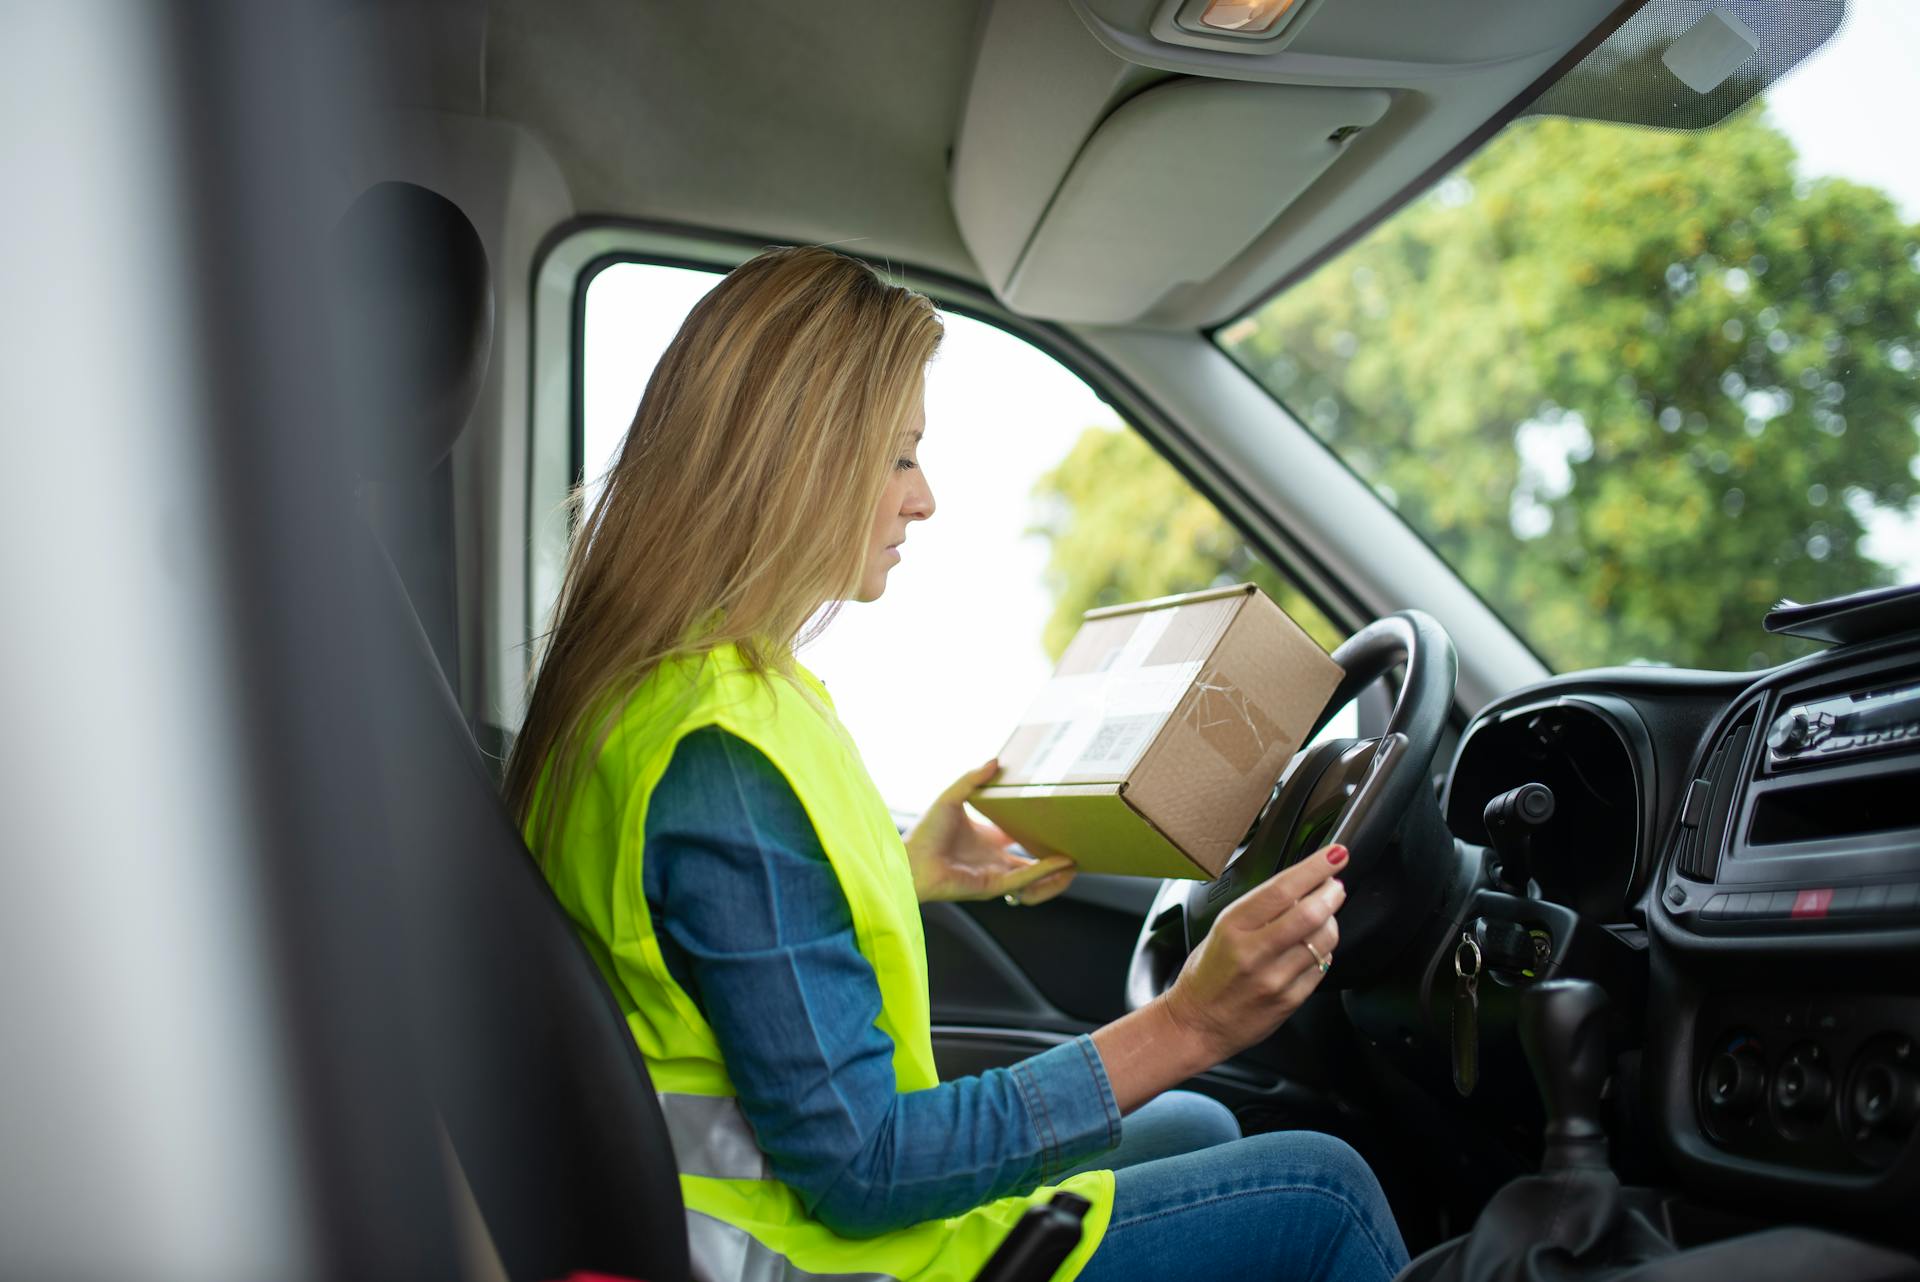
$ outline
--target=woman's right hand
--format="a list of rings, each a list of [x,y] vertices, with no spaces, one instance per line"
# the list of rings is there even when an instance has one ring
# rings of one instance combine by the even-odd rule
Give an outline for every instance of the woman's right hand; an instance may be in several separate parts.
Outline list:
[[[1335,915],[1345,898],[1344,885],[1332,875],[1348,857],[1344,847],[1329,846],[1277,874],[1223,910],[1161,999],[1168,1015],[1202,1050],[1210,1063],[1218,1063],[1265,1039],[1304,1002],[1325,976],[1318,959],[1331,960],[1339,938]]]

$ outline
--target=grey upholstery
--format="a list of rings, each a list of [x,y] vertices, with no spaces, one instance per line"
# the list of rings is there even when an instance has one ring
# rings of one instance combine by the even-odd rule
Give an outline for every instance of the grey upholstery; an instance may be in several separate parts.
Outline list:
[[[340,745],[342,751],[374,753],[386,788],[382,799],[400,852],[409,966],[417,1061],[501,1260],[516,1282],[564,1277],[576,1271],[676,1282],[689,1274],[684,1219],[671,1147],[647,1072],[613,997],[537,869],[508,816],[394,565],[370,529],[361,546],[361,583],[377,626],[362,639],[379,722],[377,743]],[[344,311],[366,330],[342,346],[347,381],[366,380],[352,402],[365,417],[356,430],[412,434],[412,440],[362,440],[364,469],[382,475],[381,497],[404,493],[407,478],[440,465],[472,403],[486,364],[492,317],[485,257],[472,227],[452,203],[419,187],[384,183],[352,210],[338,232],[343,285],[359,295]],[[423,362],[413,371],[396,365],[389,341]]]

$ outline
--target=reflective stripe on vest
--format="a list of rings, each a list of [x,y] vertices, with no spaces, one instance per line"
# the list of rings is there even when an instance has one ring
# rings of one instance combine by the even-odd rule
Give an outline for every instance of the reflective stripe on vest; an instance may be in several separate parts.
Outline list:
[[[762,1180],[772,1178],[770,1168],[752,1133],[748,1122],[736,1098],[661,1092],[658,1096],[678,1169],[683,1174],[721,1179]]]
[[[702,1212],[687,1210],[686,1217],[693,1282],[898,1282],[891,1275],[871,1272],[820,1274],[803,1270],[743,1230]]]

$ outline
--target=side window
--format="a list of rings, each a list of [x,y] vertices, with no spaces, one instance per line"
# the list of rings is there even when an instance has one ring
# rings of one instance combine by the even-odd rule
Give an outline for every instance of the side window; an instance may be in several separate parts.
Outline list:
[[[884,796],[897,811],[918,812],[954,777],[996,752],[1088,608],[1246,580],[1258,582],[1325,647],[1336,645],[1341,635],[1308,599],[1250,552],[1231,525],[1075,374],[1029,343],[988,323],[945,311],[946,338],[926,377],[927,432],[918,454],[936,501],[935,516],[913,525],[882,599],[849,606],[800,657],[826,684]],[[582,473],[591,494],[617,453],[655,362],[691,306],[719,277],[709,272],[622,263],[603,270],[587,288],[584,334]],[[1329,732],[1353,733],[1350,710]]]

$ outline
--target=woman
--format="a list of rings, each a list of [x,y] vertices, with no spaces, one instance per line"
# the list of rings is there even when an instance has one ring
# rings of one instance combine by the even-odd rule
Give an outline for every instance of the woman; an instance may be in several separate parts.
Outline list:
[[[970,1279],[1029,1204],[1066,1187],[1091,1201],[1084,1238],[1060,1278],[1391,1277],[1406,1255],[1371,1171],[1342,1143],[1306,1132],[1241,1138],[1224,1108],[1168,1089],[1266,1037],[1313,991],[1336,947],[1342,849],[1323,850],[1230,907],[1162,1000],[1013,1067],[940,1084],[931,1053],[921,901],[1008,895],[1033,904],[1059,893],[1073,875],[1066,858],[1019,858],[1003,833],[964,814],[963,799],[996,772],[993,761],[955,781],[903,842],[821,685],[793,656],[843,601],[880,598],[910,523],[932,516],[935,501],[918,466],[923,372],[943,332],[930,301],[829,250],[767,252],[730,273],[693,311],[655,369],[619,458],[573,549],[548,647],[508,773],[507,794],[545,873],[615,990],[659,1091],[677,1157],[697,1275],[725,1279],[843,1275]]]

